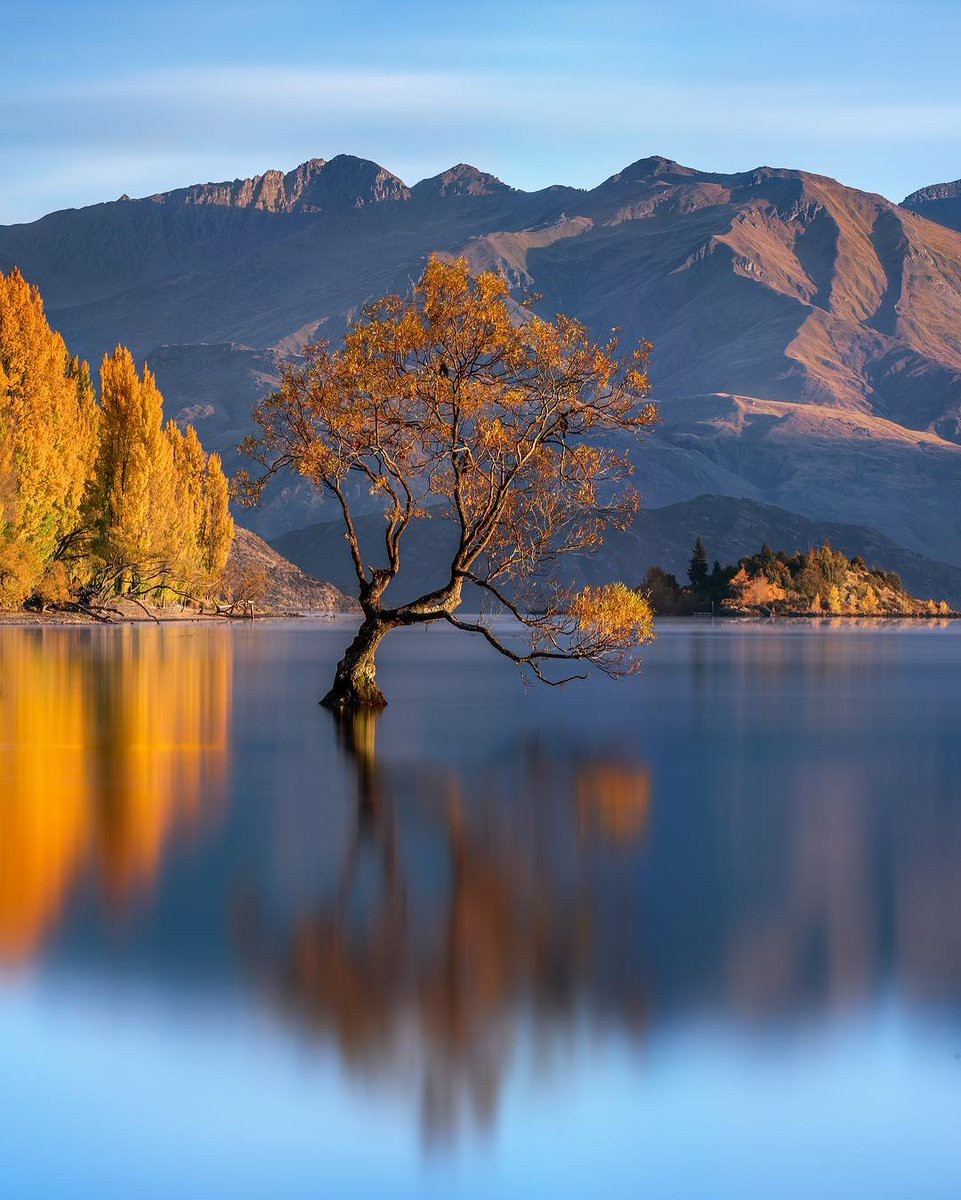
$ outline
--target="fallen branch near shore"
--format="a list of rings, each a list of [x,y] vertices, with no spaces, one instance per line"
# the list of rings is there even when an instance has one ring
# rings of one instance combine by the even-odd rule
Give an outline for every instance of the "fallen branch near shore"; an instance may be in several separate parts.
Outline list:
[[[113,623],[112,617],[106,614],[120,611],[100,606],[93,607],[79,602],[71,601],[54,604],[46,605],[39,611],[44,612],[50,611],[61,612],[76,612],[89,617],[100,623]]]
[[[114,624],[140,620],[138,616],[116,605],[124,604],[134,606],[143,614],[143,618],[159,625],[168,621],[198,619],[214,619],[253,620],[259,617],[300,615],[295,613],[276,613],[259,607],[249,598],[241,598],[228,602],[201,600],[187,593],[167,588],[167,592],[181,600],[178,610],[175,606],[168,614],[163,607],[158,610],[151,607],[139,597],[128,592],[117,596],[115,605],[106,603],[88,593],[75,599],[51,600],[35,597],[26,603],[20,611],[41,616],[52,616],[56,614],[75,614],[101,624]],[[9,610],[12,616],[17,610]]]

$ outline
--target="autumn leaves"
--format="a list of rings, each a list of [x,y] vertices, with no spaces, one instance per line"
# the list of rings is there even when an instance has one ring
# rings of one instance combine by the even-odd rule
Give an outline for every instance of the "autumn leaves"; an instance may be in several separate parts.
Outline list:
[[[219,583],[233,537],[233,523],[228,510],[229,493],[219,456],[206,454],[192,425],[184,433],[174,421],[163,422],[163,399],[148,368],[139,377],[129,351],[119,346],[112,356],[105,358],[101,372],[101,428],[98,452],[89,489],[86,515],[91,534],[98,589],[148,595],[158,589],[204,596]]]
[[[245,452],[265,467],[262,477],[247,484],[252,499],[271,475],[292,468],[337,503],[354,564],[365,623],[340,664],[326,704],[346,711],[385,703],[374,681],[374,653],[387,632],[401,626],[439,621],[484,637],[497,650],[542,679],[565,662],[591,663],[616,675],[636,666],[636,647],[652,636],[647,600],[616,584],[574,596],[561,586],[554,564],[566,555],[590,552],[602,542],[606,530],[626,525],[636,507],[625,443],[651,426],[657,414],[649,399],[646,343],[623,356],[616,334],[599,344],[581,323],[564,316],[542,321],[512,299],[504,279],[491,271],[473,276],[465,259],[450,262],[434,256],[409,296],[388,296],[368,306],[337,348],[321,342],[285,370],[279,389],[253,412],[259,433],[245,442]],[[405,534],[412,523],[430,516],[447,518],[458,532],[447,581],[403,605],[391,604],[388,589],[400,570]],[[468,586],[513,619],[514,638],[505,641],[487,620],[467,621],[457,615]],[[353,480],[376,499],[384,520],[381,546],[362,546],[353,515],[359,490]]]
[[[0,278],[0,605],[14,608],[33,598],[41,602],[126,594],[160,600],[175,594],[209,594],[217,589],[234,534],[228,508],[228,485],[217,455],[206,455],[193,428],[182,432],[173,420],[164,423],[162,396],[147,368],[139,376],[129,351],[120,347],[102,362],[99,402],[86,364],[70,357],[62,337],[48,326],[39,293],[16,270]]]

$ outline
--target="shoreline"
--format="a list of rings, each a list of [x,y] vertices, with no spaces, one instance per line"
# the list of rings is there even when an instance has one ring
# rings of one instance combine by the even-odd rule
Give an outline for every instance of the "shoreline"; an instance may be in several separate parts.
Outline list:
[[[300,612],[296,611],[257,612],[253,616],[243,615],[184,613],[125,613],[111,616],[109,620],[99,621],[82,613],[60,612],[39,612],[0,610],[0,628],[58,628],[106,628],[133,625],[238,624],[250,624],[291,620],[311,620],[316,619],[333,620],[352,617],[354,614],[335,611]]]
[[[34,612],[19,610],[0,610],[0,628],[106,628],[133,625],[198,625],[202,624],[237,625],[291,621],[354,622],[360,617],[358,613],[335,610],[258,612],[251,616],[238,614],[156,611],[129,611],[111,615],[109,620],[99,621],[81,612]],[[961,611],[947,614],[814,614],[798,613],[766,615],[753,613],[726,613],[660,614],[655,617],[655,622],[682,622],[730,625],[769,625],[804,622],[829,628],[844,624],[876,626],[880,625],[936,623],[945,626],[961,620]]]
[[[661,618],[709,620],[714,621],[757,621],[770,622],[803,620],[824,622],[829,621],[938,621],[947,622],[961,619],[961,612],[951,610],[946,613],[834,613],[782,612],[769,614],[744,611],[710,612],[683,614],[655,614]]]

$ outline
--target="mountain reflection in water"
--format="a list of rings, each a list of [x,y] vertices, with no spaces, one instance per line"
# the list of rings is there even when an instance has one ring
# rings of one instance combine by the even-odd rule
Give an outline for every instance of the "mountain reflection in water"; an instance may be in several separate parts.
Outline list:
[[[955,695],[961,651],[957,629],[664,626],[639,678],[524,694],[510,669],[458,634],[403,635],[386,647],[381,675],[392,702],[385,714],[339,725],[315,702],[345,636],[342,626],[292,625],[74,630],[0,629],[0,980],[0,989],[27,969],[53,981],[79,978],[111,989],[132,980],[189,1014],[197,1001],[263,1014],[288,1044],[333,1049],[343,1076],[385,1086],[431,1141],[497,1127],[520,1060],[533,1059],[542,1087],[564,1090],[564,1057],[582,1037],[615,1035],[637,1048],[705,1022],[761,1040],[772,1031],[860,1019],[893,1001],[922,1020],[955,1021],[961,1000],[961,781]],[[642,1095],[646,1071],[639,1060],[634,1085]]]

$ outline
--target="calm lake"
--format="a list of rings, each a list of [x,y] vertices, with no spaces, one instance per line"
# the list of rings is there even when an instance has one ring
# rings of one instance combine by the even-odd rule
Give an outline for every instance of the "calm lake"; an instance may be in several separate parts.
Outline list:
[[[281,624],[0,630],[0,1195],[119,1198],[586,1197],[957,1199],[961,1186],[961,626],[663,623],[639,677],[525,691],[511,665],[468,636],[440,629],[396,634],[384,644],[379,678],[392,704],[379,719],[341,730],[317,703],[350,630],[341,622],[308,620]]]

